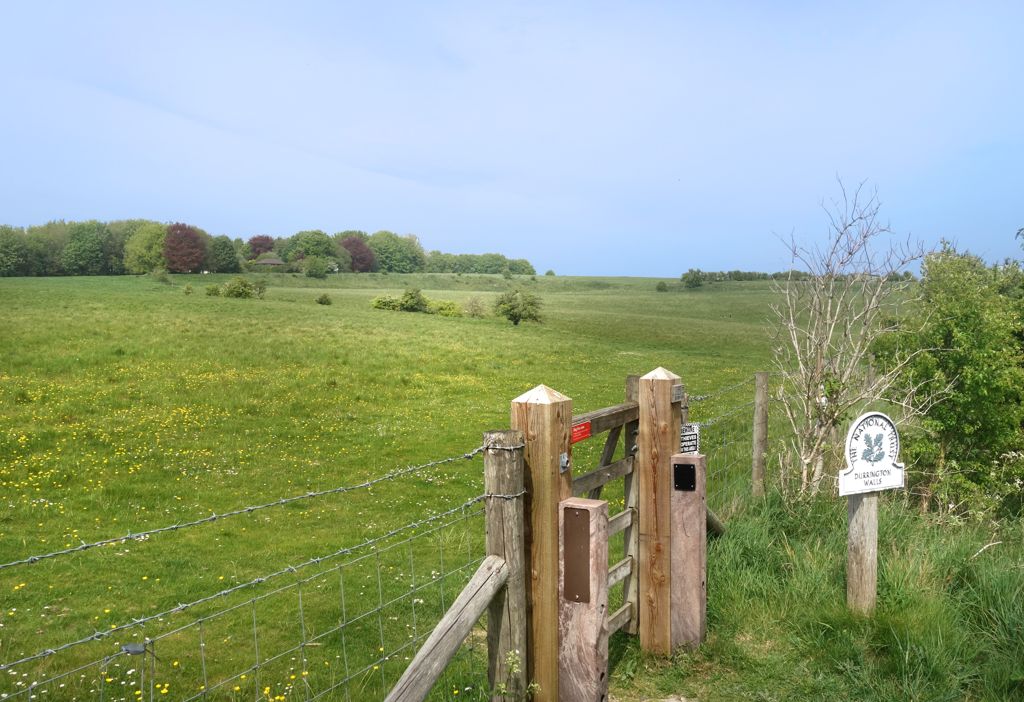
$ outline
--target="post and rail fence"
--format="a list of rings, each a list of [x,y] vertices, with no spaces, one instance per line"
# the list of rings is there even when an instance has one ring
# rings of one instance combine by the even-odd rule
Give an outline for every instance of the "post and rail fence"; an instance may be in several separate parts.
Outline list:
[[[609,637],[617,632],[638,637],[642,650],[663,655],[702,643],[706,630],[706,536],[725,534],[725,519],[741,503],[740,494],[763,496],[767,447],[767,373],[700,397],[687,395],[680,377],[660,367],[643,376],[628,376],[620,404],[574,415],[571,398],[541,384],[511,401],[510,429],[485,432],[481,446],[462,455],[398,470],[360,484],[304,494],[153,530],[0,563],[0,572],[104,546],[226,520],[298,501],[368,489],[463,459],[483,458],[483,491],[472,499],[372,539],[286,567],[155,614],[0,664],[0,700],[62,699],[59,690],[79,689],[76,699],[243,699],[242,691],[255,700],[385,699],[392,702],[454,697],[461,689],[494,700],[607,700]],[[260,649],[265,626],[260,608],[270,597],[297,597],[299,642],[278,652]],[[252,660],[231,670],[211,659],[212,634],[251,615]],[[201,682],[182,698],[160,687],[158,667],[171,657],[202,670]],[[468,659],[470,666],[486,661],[487,675],[456,676],[438,691],[454,660]],[[599,439],[588,452],[599,456],[595,465],[580,470],[573,461],[573,446]],[[485,528],[482,557],[473,555],[472,538],[450,538],[456,532],[472,535],[479,515]],[[56,657],[98,645],[104,654],[91,658],[83,654],[61,671]],[[701,434],[699,450],[681,453],[681,434],[687,424]],[[353,604],[353,591],[364,597],[376,574],[376,606]],[[312,612],[317,596],[338,590],[329,612]],[[380,642],[372,654],[350,650],[366,637]],[[343,666],[327,678],[314,661]],[[287,671],[292,682],[267,684],[280,671]],[[129,688],[110,671],[128,668]],[[397,639],[390,630],[404,621],[407,634]],[[434,627],[421,626],[430,612],[439,612]],[[189,612],[201,612],[192,621],[175,621]],[[381,575],[400,570],[392,584]],[[440,554],[423,555],[435,542]],[[436,566],[425,576],[422,560]],[[265,592],[267,581],[282,582]],[[447,594],[463,584],[454,599]]]

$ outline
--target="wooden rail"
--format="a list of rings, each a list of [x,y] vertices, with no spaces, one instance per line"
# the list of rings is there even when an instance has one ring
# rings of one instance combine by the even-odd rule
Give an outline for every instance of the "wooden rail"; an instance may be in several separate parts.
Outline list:
[[[572,486],[572,492],[573,496],[579,496],[601,487],[614,480],[622,477],[633,471],[634,456],[628,456],[611,464],[600,466],[594,470],[573,479]]]
[[[384,702],[421,702],[428,694],[478,620],[496,595],[508,580],[509,569],[503,558],[493,555],[486,557],[470,581],[432,632],[387,697]]]
[[[639,414],[638,403],[634,401],[628,401],[624,403],[573,416],[572,421],[573,428],[590,423],[588,436],[593,436],[623,425],[636,420]]]

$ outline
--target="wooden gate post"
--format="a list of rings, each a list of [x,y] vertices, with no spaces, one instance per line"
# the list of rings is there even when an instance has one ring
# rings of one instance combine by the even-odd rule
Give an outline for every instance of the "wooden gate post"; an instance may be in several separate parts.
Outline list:
[[[671,602],[672,645],[695,648],[704,642],[706,631],[706,600],[707,527],[708,517],[706,506],[706,457],[700,454],[686,453],[672,456],[671,520],[672,538],[671,548],[672,592]]]
[[[560,561],[560,608],[558,624],[562,639],[559,655],[559,702],[603,702],[608,696],[608,505],[606,501],[570,497],[559,505],[561,554]]]
[[[559,548],[558,503],[571,496],[570,439],[572,419],[572,399],[544,385],[539,385],[511,402],[511,428],[520,430],[524,436],[526,499],[527,604],[528,624],[526,667],[529,680],[540,687],[532,697],[537,702],[556,702],[559,690],[558,679]]]
[[[847,601],[849,609],[864,614],[872,614],[876,604],[877,580],[878,491],[869,493],[853,494],[848,496],[848,550],[847,573]]]
[[[678,451],[681,419],[682,389],[679,376],[663,368],[657,368],[639,379],[639,422],[638,451],[635,466],[639,484],[639,618],[641,649],[658,654],[669,655],[673,649],[671,598],[671,538],[670,501],[672,488],[671,457]]]
[[[756,372],[755,377],[755,390],[753,428],[752,466],[752,496],[761,498],[765,493],[765,462],[767,450],[768,410],[768,372]]]
[[[491,691],[504,690],[505,694],[493,696],[494,701],[525,698],[528,682],[525,661],[527,645],[524,532],[524,485],[523,436],[520,430],[486,432],[483,439],[484,453],[484,480],[486,516],[486,553],[501,557],[506,562],[509,575],[505,586],[491,602],[488,612],[488,677]]]

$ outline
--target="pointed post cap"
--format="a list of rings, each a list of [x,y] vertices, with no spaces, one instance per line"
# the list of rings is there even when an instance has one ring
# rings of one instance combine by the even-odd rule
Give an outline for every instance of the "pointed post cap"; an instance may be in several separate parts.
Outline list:
[[[670,380],[677,381],[681,379],[680,376],[662,367],[658,367],[640,378],[643,380]]]
[[[545,385],[541,384],[517,397],[511,402],[518,403],[547,405],[571,400],[572,399]]]

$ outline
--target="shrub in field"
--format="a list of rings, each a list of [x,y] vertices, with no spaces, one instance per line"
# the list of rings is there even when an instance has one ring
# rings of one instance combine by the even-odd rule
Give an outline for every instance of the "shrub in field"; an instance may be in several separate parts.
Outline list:
[[[221,287],[217,285],[211,285],[206,287],[205,291],[207,296],[211,296],[216,297],[221,295]]]
[[[399,307],[402,311],[413,312],[430,312],[430,302],[422,293],[419,289],[411,288],[405,291],[400,299]]]
[[[481,299],[477,296],[473,296],[467,300],[463,307],[464,315],[474,318],[481,318],[486,316],[486,309]]]
[[[236,276],[222,286],[221,294],[225,297],[234,298],[251,298],[256,296],[256,289],[254,285],[244,278]]]
[[[327,258],[315,255],[304,258],[304,270],[307,277],[322,279],[326,278],[329,271],[329,262]]]
[[[514,290],[501,294],[495,302],[494,309],[497,315],[504,317],[516,325],[523,321],[541,321],[540,311],[542,304],[541,299],[535,294],[521,290]]]
[[[264,299],[265,294],[267,287],[267,283],[265,279],[259,278],[253,283],[255,294],[258,299]]]
[[[462,317],[462,310],[457,302],[447,300],[431,301],[429,312],[445,317]]]
[[[432,301],[425,297],[419,289],[411,288],[405,291],[401,297],[387,296],[378,296],[371,301],[371,307],[395,311],[418,312],[448,317],[457,317],[462,316],[462,310],[458,303],[451,301]]]
[[[324,305],[332,305],[332,300],[328,294],[324,293],[319,296],[315,300],[317,304]]]
[[[186,285],[183,290],[184,294],[187,295],[191,295],[193,292],[193,286],[190,284],[186,284]]]
[[[382,295],[375,298],[371,301],[372,308],[396,311],[401,311],[400,302],[400,298],[394,296]]]
[[[556,275],[554,271],[550,269],[546,271],[544,275],[546,276],[550,276],[554,277]]]
[[[171,280],[166,270],[162,269],[156,269],[151,272],[150,275],[154,281],[164,284],[169,285],[171,284]]]
[[[663,281],[659,281],[656,286],[656,292],[668,292],[668,287],[667,283]]]

